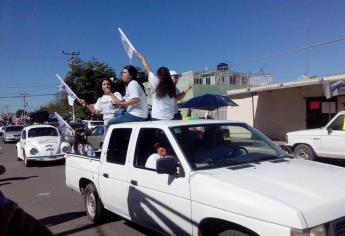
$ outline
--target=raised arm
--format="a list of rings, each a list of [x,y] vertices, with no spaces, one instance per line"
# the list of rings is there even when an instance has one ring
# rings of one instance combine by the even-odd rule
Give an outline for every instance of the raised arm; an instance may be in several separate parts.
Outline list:
[[[136,55],[138,60],[141,61],[144,67],[144,69],[148,75],[151,71],[152,73],[152,71],[146,59],[142,54],[138,53]]]
[[[187,89],[183,91],[179,94],[175,96],[175,99],[179,101],[183,99],[187,93],[192,87],[192,86],[190,83]]]
[[[93,105],[89,104],[88,105],[84,99],[80,99],[78,100],[81,105],[86,106],[88,110],[92,113],[96,115],[99,115],[100,113],[100,111],[96,110]]]

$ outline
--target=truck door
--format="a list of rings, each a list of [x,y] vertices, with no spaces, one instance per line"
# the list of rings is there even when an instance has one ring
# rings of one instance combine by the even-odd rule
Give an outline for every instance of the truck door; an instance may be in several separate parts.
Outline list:
[[[99,181],[100,195],[103,203],[106,208],[116,213],[125,217],[128,217],[128,212],[127,201],[129,184],[128,177],[128,167],[125,166],[128,157],[127,152],[132,131],[132,128],[116,128],[112,130],[112,132],[108,143],[103,144],[108,146],[107,150],[104,147],[101,156],[101,162],[99,174]]]
[[[145,165],[150,155],[156,152],[157,143],[164,144],[168,151],[168,155],[173,156],[178,160],[176,153],[163,130],[156,128],[140,128],[135,149],[133,164],[131,165],[130,176],[131,183],[128,197],[129,213],[133,221],[143,224],[169,235],[192,235],[191,212],[190,190],[187,176],[173,176],[166,174],[158,174],[154,168],[147,168]]]
[[[340,158],[344,158],[345,156],[345,116],[344,114],[340,114],[328,125],[326,127],[321,137],[322,152],[324,157]]]

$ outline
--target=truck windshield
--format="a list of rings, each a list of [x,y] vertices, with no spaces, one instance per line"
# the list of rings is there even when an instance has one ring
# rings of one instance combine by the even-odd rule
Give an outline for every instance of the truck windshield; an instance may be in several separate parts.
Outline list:
[[[286,154],[280,148],[275,145],[265,136],[253,128],[243,123],[233,123],[229,124],[217,124],[197,125],[173,127],[170,129],[193,169],[201,169],[212,168],[257,162],[279,158],[286,156]]]
[[[53,128],[45,127],[43,128],[33,128],[28,131],[28,137],[30,138],[42,136],[58,136],[57,130]]]

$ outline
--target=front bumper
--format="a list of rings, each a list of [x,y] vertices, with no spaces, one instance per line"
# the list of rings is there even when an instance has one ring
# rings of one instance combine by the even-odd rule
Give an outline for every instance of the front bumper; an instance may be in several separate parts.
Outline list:
[[[59,154],[55,155],[49,156],[44,156],[26,157],[26,159],[32,161],[30,160],[37,161],[52,161],[61,160],[65,158],[65,154]]]
[[[20,137],[5,137],[4,135],[3,140],[3,141],[8,142],[12,142],[21,140],[20,139]]]

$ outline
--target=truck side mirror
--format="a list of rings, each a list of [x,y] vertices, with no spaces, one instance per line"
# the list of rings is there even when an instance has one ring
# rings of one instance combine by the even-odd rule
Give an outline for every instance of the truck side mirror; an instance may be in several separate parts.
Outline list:
[[[332,127],[327,127],[328,135],[332,133]]]
[[[167,157],[165,158],[161,158],[157,160],[156,165],[156,170],[158,174],[163,174],[176,175],[177,173],[177,161],[175,158],[171,157]]]

